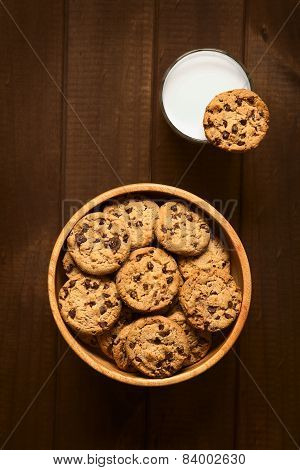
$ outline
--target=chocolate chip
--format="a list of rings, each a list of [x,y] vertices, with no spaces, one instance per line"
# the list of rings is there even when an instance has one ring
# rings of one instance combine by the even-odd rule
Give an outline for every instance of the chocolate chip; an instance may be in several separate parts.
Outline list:
[[[99,225],[104,225],[105,223],[105,219],[104,218],[100,218],[99,221]]]
[[[106,305],[105,307],[104,305],[100,307],[100,314],[102,314],[106,313],[107,310]]]
[[[249,104],[253,105],[254,103],[254,96],[250,96],[252,97],[248,97],[247,100]]]
[[[113,252],[117,252],[121,245],[121,242],[118,236],[116,235],[110,239],[109,242],[109,246]]]
[[[91,280],[89,279],[85,279],[84,283],[83,284],[86,289],[89,289],[91,286]]]
[[[187,217],[186,217],[189,222],[192,222],[193,220],[193,216],[190,214],[188,214]]]
[[[161,360],[157,362],[156,365],[157,368],[161,368],[163,364],[163,361]]]
[[[69,310],[68,315],[73,319],[75,318],[76,314],[76,310],[77,309],[73,308]]]
[[[212,314],[216,312],[217,308],[216,306],[208,306],[208,312]]]
[[[102,240],[100,238],[96,238],[94,241],[94,243],[98,243]]]
[[[88,240],[87,239],[82,233],[81,233],[79,233],[75,235],[75,238],[76,242],[79,246]]]
[[[69,293],[68,288],[64,287],[62,289],[65,295],[65,296],[61,298],[66,299],[66,297],[67,297]]]
[[[130,297],[134,299],[136,299],[137,295],[137,293],[136,292],[132,290],[132,291],[129,292]]]
[[[151,271],[152,271],[154,267],[153,263],[149,262],[147,264],[147,268]]]
[[[181,355],[185,355],[185,353],[184,348],[180,346],[181,347],[178,347],[176,348],[177,352]]]
[[[109,300],[107,301],[105,301],[105,305],[109,308],[112,308],[113,306],[112,302]]]
[[[129,238],[128,234],[125,234],[123,237],[124,244],[125,242],[126,244]]]
[[[215,138],[214,141],[215,145],[219,146],[221,143],[221,139],[219,138]]]
[[[90,301],[88,305],[91,307],[95,306],[96,304],[96,302],[94,301]]]
[[[227,140],[229,136],[229,132],[225,131],[223,131],[222,136],[224,140]]]
[[[99,288],[99,284],[96,282],[94,282],[91,286],[92,289],[97,290]]]
[[[143,285],[143,289],[146,290],[148,290],[148,284],[144,283]]]
[[[131,213],[133,209],[132,208],[128,208],[125,210],[127,214],[130,214]]]
[[[163,330],[164,329],[164,325],[161,323],[160,322],[158,326],[159,330]]]
[[[175,212],[178,210],[176,205],[172,205],[174,206],[171,206],[171,210]]]
[[[75,266],[72,264],[68,264],[70,265],[67,265],[65,269],[66,271],[66,273],[71,273],[71,272]]]
[[[160,338],[156,337],[153,342],[155,343],[153,344],[160,344],[161,342]]]
[[[173,276],[171,276],[167,278],[167,284],[171,284],[173,281]]]
[[[89,225],[86,223],[84,223],[82,228],[81,231],[83,233],[87,232],[89,228]]]
[[[231,111],[231,109],[230,105],[226,103],[224,106],[225,111],[228,111],[226,112]]]
[[[163,266],[162,271],[165,275],[167,273],[167,269],[166,266]]]
[[[105,283],[103,287],[104,290],[105,288],[105,290],[109,288],[109,284],[107,283]]]
[[[247,124],[247,120],[243,119],[239,121],[241,122],[240,123],[244,126]]]
[[[226,319],[230,319],[233,318],[230,314],[226,313],[225,312],[225,317]]]
[[[244,133],[240,134],[240,136],[241,138],[245,138],[246,137],[246,133]]]
[[[142,362],[141,358],[138,356],[136,356],[135,359],[137,362]]]
[[[143,255],[144,254],[138,254],[136,257],[136,261],[140,261],[142,259]]]
[[[133,276],[133,278],[132,278],[134,282],[136,282],[140,281],[141,277],[141,274],[136,274],[138,275]]]
[[[228,308],[232,308],[233,306],[233,305],[232,301],[229,301],[228,304]]]
[[[226,120],[223,120],[223,124],[226,129],[228,124]]]
[[[167,231],[166,227],[162,226],[161,229],[161,230],[163,233],[167,233]]]
[[[109,298],[110,296],[110,294],[104,293],[103,294],[104,299],[105,298]]]
[[[136,345],[136,343],[130,342],[129,343],[129,347],[132,349],[134,349]]]
[[[242,141],[238,141],[237,144],[239,146],[243,146],[244,144],[244,142]]]
[[[75,286],[77,281],[75,280],[71,280],[69,283],[69,287],[71,288]]]
[[[162,331],[158,334],[160,334],[160,336],[165,337],[169,335],[170,334],[170,330],[164,330],[166,331]]]
[[[156,299],[154,303],[155,307],[156,306],[159,304],[159,300]]]
[[[171,360],[174,356],[172,352],[167,352],[165,357],[167,360]]]
[[[106,328],[108,325],[109,324],[105,321],[101,321],[100,320],[99,325],[101,328]]]
[[[232,131],[235,135],[238,131],[238,128],[236,124],[233,124],[232,129]]]
[[[237,105],[240,106],[242,105],[242,99],[238,97],[236,100]]]
[[[141,221],[137,221],[136,223],[136,227],[142,227],[143,226],[143,222]]]

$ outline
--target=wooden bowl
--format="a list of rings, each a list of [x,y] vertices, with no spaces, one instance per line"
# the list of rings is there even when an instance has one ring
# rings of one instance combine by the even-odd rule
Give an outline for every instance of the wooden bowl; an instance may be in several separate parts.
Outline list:
[[[50,261],[48,277],[48,289],[51,308],[56,323],[61,333],[71,349],[92,368],[113,379],[133,385],[142,386],[163,386],[177,383],[187,380],[204,372],[218,362],[232,347],[242,330],[248,315],[251,296],[251,275],[247,257],[241,241],[230,224],[217,210],[204,200],[184,190],[159,184],[147,183],[143,184],[134,184],[113,189],[98,196],[93,199],[76,212],[62,230],[55,244]],[[243,295],[241,310],[236,322],[226,331],[218,335],[218,340],[207,356],[197,363],[182,370],[172,377],[160,379],[151,379],[132,373],[121,371],[100,352],[91,349],[75,339],[61,317],[58,305],[58,293],[60,288],[65,281],[62,265],[63,250],[67,236],[76,223],[91,210],[112,198],[138,192],[159,199],[167,200],[172,198],[186,200],[204,211],[212,223],[221,229],[231,253],[231,260],[232,274],[242,291]]]

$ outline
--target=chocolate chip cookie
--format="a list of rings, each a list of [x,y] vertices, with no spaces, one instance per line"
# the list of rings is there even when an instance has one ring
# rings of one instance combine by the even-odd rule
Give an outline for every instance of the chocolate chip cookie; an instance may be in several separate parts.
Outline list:
[[[149,313],[159,311],[169,306],[178,290],[180,281],[180,274],[175,260],[161,249],[150,247],[134,250],[128,259],[118,272],[116,278],[116,282],[117,288],[122,299],[129,307],[141,313]]]
[[[158,219],[155,226],[155,230],[156,236],[160,244],[167,250],[177,254],[188,256],[194,256],[198,255],[206,249],[210,239],[210,230],[202,215],[195,212],[189,209],[186,204],[179,202],[171,202],[166,203],[160,207]]]
[[[242,296],[239,288],[230,274],[223,270],[216,270],[212,273],[208,273],[199,271],[191,275],[180,290],[179,299],[181,305],[189,323],[196,329],[205,330],[212,332],[226,328],[235,320],[239,313],[241,306]]]
[[[92,348],[98,350],[99,348],[97,337],[97,335],[95,334],[89,334],[82,332],[80,333],[78,333],[76,337],[82,342]]]
[[[237,89],[231,91],[225,92],[218,95],[208,104],[205,111],[203,123],[206,136],[210,143],[224,150],[235,152],[246,151],[257,147],[267,132],[269,125],[269,111],[266,105],[258,95],[252,91],[245,89]]]
[[[136,198],[130,198],[122,199],[119,201],[114,201],[103,209],[104,214],[110,214],[125,221],[131,238],[131,245],[133,249],[144,247],[149,245],[152,243],[154,236],[154,224],[158,216],[159,207],[155,202],[144,198],[134,197]]]
[[[117,270],[129,254],[131,246],[130,236],[127,227],[123,221],[109,214],[104,214],[100,212],[95,212],[83,217],[75,226],[71,232],[67,240],[69,250],[72,257],[81,270],[87,273],[97,275],[103,275],[111,273]]]
[[[204,271],[209,273],[214,271],[216,269],[223,269],[230,272],[230,259],[229,254],[224,245],[219,238],[214,238],[212,237],[205,252],[196,257],[178,257],[178,265],[181,273],[185,279],[189,278],[196,270]]]
[[[197,362],[203,358],[207,353],[210,348],[212,341],[212,336],[210,332],[197,330],[188,323],[186,318],[179,305],[175,305],[172,309],[168,318],[173,321],[177,323],[184,331],[186,335],[188,341],[189,349],[189,353],[188,357],[184,360],[183,366],[186,367],[191,365]]]
[[[59,293],[59,304],[62,317],[67,324],[78,334],[91,335],[93,336],[101,334],[110,329],[117,320],[121,311],[121,302],[118,295],[115,283],[107,279],[99,279],[91,277],[78,277],[80,278],[68,280],[61,289]]]
[[[172,375],[181,368],[189,353],[188,341],[184,332],[178,324],[167,318],[160,316],[153,316],[140,319],[133,323],[128,333],[126,345],[126,351],[129,359],[135,368],[145,375],[151,377],[164,378]]]
[[[122,310],[120,316],[117,321],[110,330],[98,337],[98,342],[101,350],[108,358],[113,359],[113,344],[119,333],[124,327],[132,322],[134,318],[133,312],[126,306],[122,306]]]
[[[114,342],[112,352],[113,350],[113,357],[117,365],[120,369],[124,371],[133,372],[135,369],[132,364],[128,356],[126,349],[126,344],[129,331],[130,331],[131,325],[127,325],[121,329],[117,337]]]
[[[62,262],[65,272],[68,278],[73,279],[71,278],[76,278],[81,275],[83,275],[82,271],[78,268],[76,264],[68,251],[67,251],[64,256]]]

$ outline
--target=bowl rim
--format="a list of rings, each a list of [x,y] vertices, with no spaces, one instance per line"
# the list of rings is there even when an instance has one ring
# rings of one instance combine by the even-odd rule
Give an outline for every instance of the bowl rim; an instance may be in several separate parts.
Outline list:
[[[183,189],[161,184],[151,183],[137,183],[114,188],[100,194],[86,203],[73,215],[61,231],[55,243],[50,259],[48,274],[48,293],[52,313],[57,326],[68,345],[68,349],[72,349],[79,357],[95,370],[115,380],[132,385],[149,387],[164,386],[179,383],[200,375],[218,362],[232,347],[238,338],[245,324],[249,311],[252,287],[250,267],[246,253],[241,241],[230,223],[213,206],[203,199]],[[240,263],[243,288],[242,304],[240,314],[231,331],[219,348],[211,353],[211,357],[207,356],[205,362],[200,362],[182,371],[178,374],[167,378],[157,379],[136,376],[117,370],[112,370],[100,363],[73,336],[65,324],[60,314],[56,292],[56,274],[59,257],[67,236],[76,223],[87,213],[95,207],[109,199],[131,193],[138,192],[166,193],[166,195],[184,199],[194,204],[202,209],[220,225],[230,240],[237,254]]]

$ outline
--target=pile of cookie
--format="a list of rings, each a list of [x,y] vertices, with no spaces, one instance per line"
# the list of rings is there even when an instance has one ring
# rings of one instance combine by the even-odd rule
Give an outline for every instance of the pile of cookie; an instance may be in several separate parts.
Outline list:
[[[98,348],[123,371],[140,373],[153,378],[169,377],[184,367],[194,364],[206,355],[212,345],[212,333],[228,327],[238,316],[241,305],[241,292],[230,273],[230,257],[221,240],[212,234],[204,215],[195,208],[191,208],[186,201],[170,201],[159,204],[140,195],[133,195],[127,198],[111,201],[98,211],[89,213],[76,224],[67,239],[67,250],[63,259],[63,266],[69,279],[59,291],[59,307],[63,320],[74,332],[76,337],[91,347]]]

